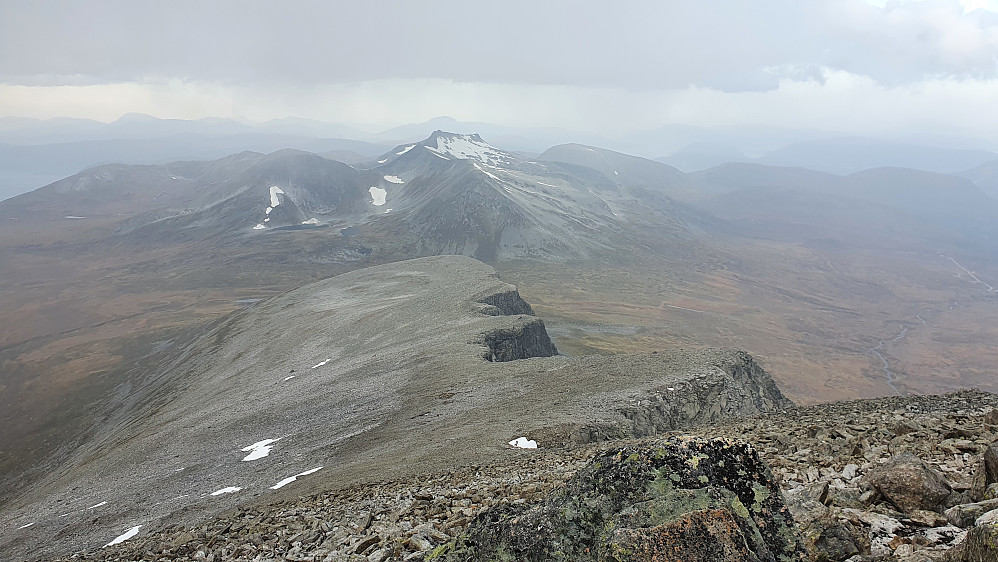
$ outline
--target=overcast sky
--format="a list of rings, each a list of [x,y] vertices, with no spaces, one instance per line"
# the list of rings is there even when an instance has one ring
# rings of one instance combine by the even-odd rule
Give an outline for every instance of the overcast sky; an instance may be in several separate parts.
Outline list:
[[[583,131],[611,132],[669,125],[763,125],[867,134],[918,129],[998,140],[998,0],[895,1],[855,0],[525,1],[213,1],[75,1],[4,0],[0,5],[0,116],[48,117],[71,116],[110,121],[129,111],[176,118],[235,117],[259,120],[293,116],[382,128],[448,114],[460,120],[523,126],[554,126]]]

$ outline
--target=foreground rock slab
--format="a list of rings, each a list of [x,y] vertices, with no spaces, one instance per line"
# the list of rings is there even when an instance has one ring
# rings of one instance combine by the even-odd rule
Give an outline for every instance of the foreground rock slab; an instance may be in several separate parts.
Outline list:
[[[802,559],[802,552],[780,490],[766,465],[749,445],[723,439],[676,437],[649,445],[612,449],[596,457],[560,490],[535,507],[504,507],[487,512],[474,521],[465,535],[438,547],[427,560],[596,560],[639,561],[644,560],[785,561]]]

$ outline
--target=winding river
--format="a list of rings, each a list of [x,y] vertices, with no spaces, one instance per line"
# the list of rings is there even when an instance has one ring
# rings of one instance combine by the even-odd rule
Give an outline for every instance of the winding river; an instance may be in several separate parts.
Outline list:
[[[898,379],[896,374],[890,370],[889,363],[880,350],[884,347],[886,343],[897,343],[907,335],[908,328],[903,326],[901,332],[895,337],[887,342],[880,340],[877,346],[870,348],[870,352],[876,356],[881,361],[884,374],[887,385],[899,396],[903,394],[895,385]],[[918,315],[919,320],[924,324],[924,320]]]

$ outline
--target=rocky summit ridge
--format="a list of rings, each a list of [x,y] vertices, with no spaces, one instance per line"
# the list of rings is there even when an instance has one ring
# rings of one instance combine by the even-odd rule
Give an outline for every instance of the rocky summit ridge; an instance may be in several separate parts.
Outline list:
[[[563,546],[568,549],[582,545],[581,559],[620,560],[702,560],[705,546],[713,560],[798,559],[861,562],[995,561],[995,504],[994,495],[995,441],[998,436],[998,395],[966,390],[945,395],[882,398],[802,407],[726,421],[649,438],[513,451],[513,455],[418,477],[375,482],[270,503],[242,506],[198,525],[169,527],[105,549],[83,552],[60,560],[261,560],[330,561],[547,559],[525,556],[460,556],[471,544],[496,554],[501,543],[549,548],[552,542],[540,540],[556,521],[575,521],[576,531],[594,521],[584,515],[614,504],[613,517],[630,524],[605,527],[611,538],[672,537],[676,540],[649,554],[648,541],[606,542],[599,556],[584,551],[595,543],[592,536]],[[921,485],[942,486],[947,495],[919,499],[932,505],[907,504]],[[747,516],[770,529],[744,541],[728,540],[754,528],[737,522]],[[701,531],[698,542],[675,532],[697,518],[714,524],[695,526]],[[718,462],[738,460],[734,473],[726,476]],[[779,521],[793,521],[793,537],[779,531]],[[515,529],[526,522],[542,526],[538,534]],[[632,486],[646,474],[658,485]],[[767,547],[743,550],[760,539]],[[677,496],[687,495],[689,502],[674,502]],[[607,485],[624,494],[607,494]],[[594,485],[605,488],[592,495]]]

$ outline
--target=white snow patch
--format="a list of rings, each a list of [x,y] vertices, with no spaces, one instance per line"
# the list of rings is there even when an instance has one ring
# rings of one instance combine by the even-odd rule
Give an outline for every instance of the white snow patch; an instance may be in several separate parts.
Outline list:
[[[614,173],[615,175],[619,175],[619,174],[615,169]]]
[[[474,139],[470,136],[460,135],[452,137],[437,136],[437,148],[426,147],[437,153],[446,154],[462,159],[473,159],[485,163],[496,164],[509,159],[506,154],[485,142]]]
[[[386,181],[397,184],[403,184],[406,182],[397,176],[393,175],[385,175],[384,178]]]
[[[256,460],[268,456],[272,448],[272,444],[282,439],[281,437],[276,439],[268,439],[257,442],[241,449],[241,451],[251,453],[241,460],[245,462]]]
[[[474,167],[496,181],[502,181],[502,180],[493,174],[487,171],[482,168],[476,163],[473,163]]]
[[[327,359],[311,367],[313,369],[315,369],[324,365],[328,363],[331,359]]]
[[[399,152],[395,153],[398,155],[402,155],[406,153],[412,149],[417,145],[414,144],[404,148]]]
[[[533,440],[529,440],[525,437],[520,437],[516,439],[509,442],[509,445],[520,448],[529,449],[537,449],[537,443]]]
[[[557,188],[558,186],[551,184],[538,181],[534,183],[536,183],[540,185],[542,185],[550,187]]]
[[[380,164],[383,164],[387,162],[388,158],[376,161]]]
[[[270,221],[270,218],[269,217],[264,219],[264,223],[266,223]]]
[[[286,377],[285,377],[282,382],[286,382],[294,378],[296,378],[296,375],[291,375]]]
[[[318,225],[319,223],[318,219],[314,218],[312,218],[300,223],[303,225]]]
[[[372,186],[368,189],[372,197],[372,201],[375,206],[380,206],[386,204],[386,199],[387,191],[381,188]]]
[[[667,390],[670,391],[675,391],[675,388],[671,387],[667,387]]]
[[[80,216],[68,215],[63,217],[66,219],[85,219],[88,217]]]
[[[241,490],[242,488],[238,487],[234,487],[230,486],[230,487],[223,488],[214,492],[209,495],[216,496],[228,493],[233,493]]]
[[[18,530],[27,528],[35,524],[36,523],[32,522],[21,526],[22,527],[18,527]]]
[[[265,213],[265,214],[269,215],[273,210],[273,207],[267,207]]]
[[[253,227],[253,231],[254,230],[266,229],[266,226],[264,224],[260,223]]]
[[[283,479],[270,488],[275,490],[280,488],[288,484],[297,480],[297,476],[294,476]]]
[[[314,468],[284,479],[280,481],[270,488],[275,490],[280,488],[297,480],[298,477],[306,476],[322,469],[324,467],[321,466]]]
[[[137,535],[142,525],[138,525],[133,527],[128,530],[123,534],[119,536],[104,546],[104,548],[121,543],[127,540],[132,538]]]
[[[393,209],[391,208],[389,208],[385,210],[385,214],[386,214],[392,211]]]
[[[61,518],[69,516],[72,513],[66,513],[59,516]]]
[[[270,189],[270,202],[271,202],[270,206],[273,207],[279,206],[280,202],[277,196],[279,194],[283,194],[285,193],[280,187],[276,186],[271,186]]]
[[[89,507],[86,509],[94,509],[105,505],[109,502],[106,501],[104,501],[102,502],[97,504]]]
[[[443,155],[437,152],[434,148],[430,147],[426,147],[427,149],[431,151],[431,153],[440,158],[449,161],[450,159]]]

